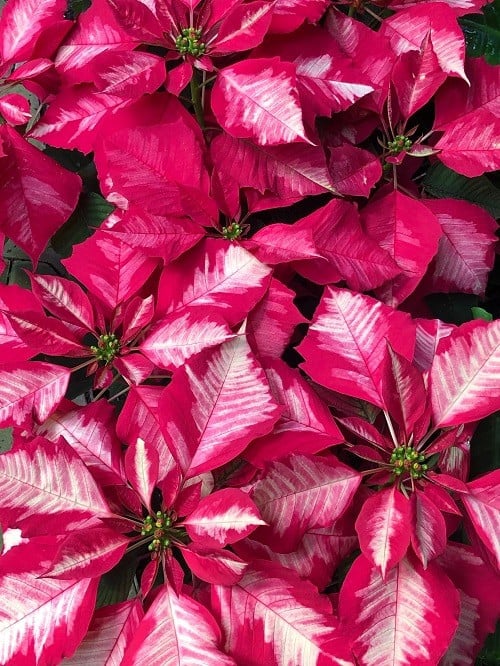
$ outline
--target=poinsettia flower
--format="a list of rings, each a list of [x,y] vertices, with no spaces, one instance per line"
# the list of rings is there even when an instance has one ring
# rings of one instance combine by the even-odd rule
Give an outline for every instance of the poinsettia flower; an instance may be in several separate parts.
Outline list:
[[[212,492],[213,484],[207,484],[210,478],[199,477],[186,481],[179,467],[173,465],[167,477],[160,481],[159,455],[154,445],[139,438],[128,447],[125,457],[125,473],[131,486],[117,487],[116,502],[122,502],[124,518],[110,522],[111,527],[119,527],[119,532],[107,527],[93,526],[84,531],[68,534],[44,576],[52,577],[97,576],[109,568],[108,559],[115,556],[119,547],[128,540],[127,551],[140,549],[150,556],[150,561],[142,575],[141,586],[144,596],[149,592],[161,569],[164,577],[178,592],[183,585],[184,573],[174,553],[179,552],[195,576],[210,583],[232,584],[240,578],[246,566],[246,562],[225,548],[250,534],[255,528],[264,523],[255,504],[244,491],[234,488],[226,488]]]
[[[233,0],[223,3],[201,0],[187,3],[180,0],[162,0],[154,4],[154,11],[138,0],[117,1],[110,0],[110,4],[120,25],[131,37],[141,40],[145,43],[158,45],[168,49],[168,59],[183,58],[184,64],[179,71],[172,74],[178,81],[175,85],[180,92],[190,79],[193,65],[201,69],[212,69],[211,58],[236,52],[245,51],[257,46],[263,39],[270,25],[273,12],[273,4],[259,0],[248,2]]]
[[[133,291],[123,291],[124,300],[119,299],[112,309],[96,299],[92,305],[88,296],[78,284],[65,278],[30,274],[33,292],[40,303],[52,316],[45,314],[42,309],[16,312],[12,309],[5,313],[19,337],[31,349],[31,356],[41,353],[51,356],[65,356],[83,360],[76,368],[85,367],[87,376],[94,375],[94,388],[108,387],[118,373],[132,383],[138,383],[150,374],[153,364],[145,357],[132,349],[134,341],[141,332],[150,322],[154,314],[153,296],[142,298],[133,296]],[[146,278],[155,266],[153,260],[149,265],[144,263],[145,257],[143,263],[136,264],[138,272],[142,269]]]

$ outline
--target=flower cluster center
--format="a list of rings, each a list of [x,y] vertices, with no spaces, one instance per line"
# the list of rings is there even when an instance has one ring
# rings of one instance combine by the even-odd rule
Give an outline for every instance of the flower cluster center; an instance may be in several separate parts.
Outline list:
[[[425,464],[425,456],[410,446],[399,446],[394,449],[390,459],[390,463],[393,469],[392,472],[396,477],[400,477],[404,474],[414,479],[419,479],[424,475],[428,468],[427,464]]]
[[[113,360],[118,353],[120,348],[120,344],[119,340],[115,334],[110,333],[108,334],[104,334],[99,337],[97,346],[91,346],[90,349],[98,361],[102,361],[108,364]]]
[[[141,536],[151,536],[152,540],[148,546],[149,551],[159,552],[170,547],[172,542],[172,533],[173,519],[170,512],[157,511],[154,516],[148,516],[144,519],[144,523],[141,532]]]
[[[401,152],[401,151],[405,151],[410,149],[412,145],[412,141],[407,137],[403,135],[397,135],[393,140],[388,142],[387,146],[390,153],[393,154],[397,154]]]
[[[233,222],[228,225],[222,228],[222,236],[226,239],[230,240],[234,240],[239,239],[243,232],[243,228],[238,222]]]
[[[206,51],[206,47],[205,43],[201,41],[201,29],[196,29],[192,27],[182,29],[181,34],[176,37],[175,45],[180,54],[185,55],[190,55],[196,57],[203,55]]]

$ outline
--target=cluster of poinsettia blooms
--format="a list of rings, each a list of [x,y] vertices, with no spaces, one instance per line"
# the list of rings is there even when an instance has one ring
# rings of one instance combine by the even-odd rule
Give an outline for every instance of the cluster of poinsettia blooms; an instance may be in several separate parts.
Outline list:
[[[500,408],[500,323],[478,320],[456,327],[430,317],[423,297],[444,291],[483,295],[495,252],[496,221],[482,208],[461,200],[426,198],[418,177],[434,161],[470,177],[500,168],[500,72],[480,59],[468,59],[457,17],[479,11],[485,0],[338,2],[321,0],[97,0],[76,16],[64,0],[7,0],[0,17],[0,227],[34,261],[30,290],[13,285],[0,288],[0,426],[13,428],[13,448],[0,456],[0,524],[4,541],[0,558],[0,664],[66,664],[308,666],[332,664],[471,665],[500,613],[500,471],[469,480],[470,440],[477,421]],[[45,146],[92,153],[101,193],[116,208],[98,229],[64,260],[64,276],[37,274],[36,263],[52,237],[76,208],[82,180],[44,152]],[[92,392],[77,396],[83,376],[92,379]],[[103,588],[111,597],[95,605]]]

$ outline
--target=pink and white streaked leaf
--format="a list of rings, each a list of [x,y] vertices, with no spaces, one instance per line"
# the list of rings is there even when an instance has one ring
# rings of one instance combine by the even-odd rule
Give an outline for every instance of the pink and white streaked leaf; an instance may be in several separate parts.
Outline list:
[[[0,425],[5,426],[32,423],[33,419],[42,424],[54,411],[64,396],[70,377],[70,372],[67,368],[37,361],[26,361],[21,363],[17,362],[3,365],[0,369]]]
[[[349,571],[341,589],[339,608],[340,617],[350,631],[353,651],[360,666],[385,666],[389,662],[395,666],[435,666],[446,651],[458,625],[459,605],[459,595],[453,584],[439,566],[432,561],[425,571],[419,562],[405,558],[389,572],[384,582],[378,570],[361,554]]]
[[[160,397],[164,388],[156,386],[141,385],[143,386],[132,387],[128,394],[124,405],[117,420],[116,429],[118,435],[122,441],[129,444],[135,441],[137,437],[141,437],[157,450],[159,458],[159,469],[160,479],[165,478],[176,465],[175,461],[169,450],[161,432],[159,410]]]
[[[265,524],[260,515],[254,502],[242,490],[235,488],[225,488],[203,498],[195,509],[183,522],[189,535],[193,541],[206,547],[221,548],[240,540],[249,535],[257,526]]]
[[[313,454],[326,448],[342,442],[343,438],[329,410],[299,373],[291,369],[280,360],[266,360],[265,372],[274,398],[284,409],[283,413],[270,434],[254,441],[247,449],[244,454],[245,459],[257,466],[264,466],[267,462],[281,458],[291,453]]]
[[[383,408],[384,403],[381,388],[382,369],[387,350],[386,339],[390,342],[392,348],[406,358],[412,358],[415,338],[414,327],[408,316],[364,295],[327,286],[306,337],[297,350],[306,359],[301,368],[314,380],[332,390],[365,400]]]
[[[314,246],[312,230],[308,228],[301,229],[298,225],[290,225],[279,223],[275,223],[257,231],[245,245],[260,261],[269,265],[273,265],[319,257]]]
[[[388,280],[397,276],[401,270],[387,251],[369,236],[361,226],[358,212],[354,204],[336,198],[299,221],[298,226],[311,229],[318,254],[323,258],[296,262],[295,267],[300,274],[318,284],[326,284],[344,280],[350,289],[362,291],[372,290]]]
[[[333,184],[338,193],[345,196],[359,196],[368,197],[372,189],[382,176],[382,168],[379,158],[369,151],[354,146],[348,142],[344,142],[341,146],[329,147],[329,169]]]
[[[388,346],[389,355],[386,360],[386,366],[382,383],[382,392],[384,397],[385,409],[403,430],[408,440],[420,418],[424,415],[427,405],[427,395],[422,373],[404,357],[395,352]]]
[[[439,242],[438,250],[432,272],[432,285],[435,292],[452,292],[471,293],[483,297],[485,292],[488,275],[494,264],[497,225],[493,217],[483,209],[469,202],[450,199],[427,199],[424,203],[436,216],[444,232]],[[474,243],[469,242],[473,236]]]
[[[76,409],[72,403],[72,409],[59,409],[40,425],[35,428],[34,432],[55,443],[62,436],[71,447],[82,459],[97,482],[104,486],[124,483],[125,478],[123,468],[121,443],[114,433],[115,421],[115,414],[112,405],[104,401],[97,401]]]
[[[140,208],[132,207],[121,215],[112,225],[106,227],[107,234],[117,237],[123,242],[138,248],[146,255],[160,258],[167,264],[176,259],[182,254],[191,248],[205,236],[205,231],[201,226],[193,222],[188,218],[176,218],[154,215]]]
[[[140,349],[146,357],[162,369],[170,370],[179,367],[189,358],[205,349],[216,346],[234,337],[226,322],[217,311],[212,308],[187,308],[178,317],[174,314],[168,315],[154,325],[140,345]]]
[[[31,112],[30,105],[28,98],[18,93],[9,93],[0,98],[0,112],[4,120],[9,124],[13,126],[22,125],[26,124],[31,119]]]
[[[445,323],[438,319],[425,319],[417,318],[413,320],[416,325],[416,339],[414,361],[415,366],[422,372],[429,370],[431,366],[441,339],[447,337],[456,328],[454,325]]]
[[[97,56],[92,63],[94,74],[93,80],[98,92],[103,92],[113,95],[118,95],[124,98],[136,99],[143,94],[149,94],[155,92],[162,84],[166,78],[165,60],[159,56],[139,51],[112,51],[101,56]]]
[[[74,248],[70,258],[63,260],[65,267],[88,288],[90,292],[111,309],[130,298],[140,289],[156,267],[156,261],[118,239],[107,234],[100,236],[99,232]]]
[[[94,608],[98,583],[98,579],[69,580],[41,579],[36,576],[37,572],[25,571],[19,574],[5,574],[0,577],[0,593],[3,600],[0,622],[0,665],[5,666],[36,666],[40,664],[59,664],[63,658],[72,655],[86,633]]]
[[[214,550],[191,542],[189,548],[182,548],[182,554],[190,570],[195,576],[208,583],[219,585],[232,585],[239,581],[247,567],[247,563],[231,551],[225,550]]]
[[[212,109],[218,121],[227,132],[237,138],[251,138],[261,145],[276,145],[299,141],[311,143],[305,134],[297,88],[297,83],[294,66],[277,58],[257,58],[243,61],[220,70],[211,98]]]
[[[102,664],[106,666],[121,666],[125,651],[132,639],[144,615],[140,601],[137,598],[117,604],[108,605],[96,610],[91,621],[88,631],[73,657],[64,661],[67,666],[89,666],[89,664]]]
[[[296,573],[275,563],[261,561],[248,568],[240,582],[231,587],[215,586],[211,587],[211,608],[222,629],[225,640],[224,648],[240,664],[267,664],[274,666],[295,666],[299,664],[318,666],[322,664],[349,666],[354,665],[345,637],[340,631],[327,598],[320,595],[311,583],[300,579]]]
[[[382,577],[385,581],[389,573],[402,559],[406,554],[410,541],[411,506],[410,502],[395,485],[375,493],[365,501],[356,521],[356,530],[358,534],[362,553],[371,563],[381,571]]]
[[[392,79],[396,93],[399,107],[406,120],[426,104],[434,95],[439,87],[443,84],[447,77],[446,73],[440,68],[438,59],[434,50],[430,30],[424,38],[418,51],[409,51],[401,54],[396,62],[392,72]]]
[[[18,62],[30,59],[38,40],[44,31],[58,23],[64,26],[63,16],[66,6],[64,0],[11,0],[8,6],[2,8],[0,23],[0,60],[7,62],[11,61]],[[60,38],[64,35],[69,26],[65,26],[61,31]]]
[[[271,269],[239,245],[230,243],[224,240],[208,238],[178,261],[172,263],[165,268],[160,279],[158,290],[157,314],[185,313],[185,308],[194,306],[216,310],[232,325],[241,321],[263,296],[269,284]]]
[[[467,484],[469,490],[468,494],[463,494],[459,497],[464,505],[476,533],[493,557],[499,572],[500,569],[500,470],[495,470]]]
[[[412,512],[411,529],[411,543],[415,553],[426,569],[429,562],[438,556],[442,554],[446,547],[447,537],[446,524],[441,512],[431,499],[427,495],[425,491],[424,492],[417,490],[411,497],[411,508]]]
[[[87,66],[98,55],[107,51],[128,49],[131,45],[131,40],[119,26],[106,0],[93,0],[92,5],[78,17],[78,21],[55,55],[55,66],[65,82],[73,83],[92,80],[92,70]]]
[[[278,146],[260,146],[248,140],[236,138],[224,133],[212,140],[210,149],[216,168],[224,180],[230,177],[238,183],[240,187],[250,187],[262,193],[269,191],[283,199],[292,198],[297,200],[305,196],[334,192],[333,184],[328,170],[324,151],[321,147],[298,143],[290,143]]]
[[[247,50],[258,46],[263,40],[272,20],[274,5],[260,0],[252,2],[237,4],[226,14],[221,23],[218,32],[217,37],[210,54],[224,54]]]
[[[444,569],[460,593],[460,612],[458,628],[446,653],[439,666],[469,666],[474,663],[487,635],[494,631],[496,622],[500,613],[499,599],[497,590],[500,584],[500,577],[479,557],[473,552],[471,548],[462,544],[450,542],[444,553],[439,559],[439,563]]]
[[[342,515],[349,505],[362,479],[356,471],[339,462],[334,456],[318,457],[299,455],[292,455],[287,458],[271,463],[260,480],[253,485],[251,495],[268,526],[259,528],[253,537],[267,544],[277,551],[290,552],[296,548],[307,531],[316,527],[326,527]]]
[[[29,442],[24,442],[0,456],[0,485],[3,501],[2,528],[15,525],[21,527],[31,535],[50,534],[55,530],[64,531],[75,528],[93,518],[110,517],[110,510],[100,490],[82,461],[67,444],[61,441],[57,444],[39,437]]]
[[[61,545],[49,569],[43,573],[43,578],[54,578],[68,580],[80,580],[86,578],[97,578],[113,568],[121,559],[129,542],[129,538],[106,526],[96,526],[91,528],[87,528],[71,531]]]
[[[115,113],[131,102],[118,95],[97,92],[94,86],[90,84],[82,84],[81,86],[65,88],[52,102],[47,112],[30,133],[30,136],[52,146],[71,149],[77,149],[84,153],[88,153],[94,150],[99,135],[101,122],[109,115]]]
[[[274,13],[271,27],[271,31],[277,33],[288,33],[292,32],[304,22],[315,22],[319,20],[324,13],[328,6],[328,0],[276,0],[274,8]]]
[[[220,647],[222,642],[220,629],[209,611],[197,601],[182,593],[177,595],[169,585],[164,585],[136,629],[123,657],[122,666],[141,666],[146,663],[150,666],[170,666],[203,664],[205,666],[237,666],[232,658],[222,652]]]
[[[302,315],[294,303],[295,292],[284,285],[277,278],[272,277],[267,291],[264,296],[250,313],[247,319],[247,337],[250,345],[259,358],[274,359],[279,358],[284,351],[292,336],[296,326],[307,321]]]
[[[340,564],[358,545],[357,535],[343,535],[334,527],[314,528],[305,533],[300,543],[295,550],[290,553],[278,553],[271,547],[253,539],[251,537],[235,544],[234,548],[240,555],[249,561],[257,559],[268,559],[296,572],[301,578],[309,581],[322,590],[330,584],[333,572],[337,569]]]
[[[242,333],[213,351],[205,351],[179,369],[163,395],[161,413],[163,420],[163,430],[172,453],[177,459],[183,471],[192,476],[211,470],[232,460],[254,439],[270,432],[281,412],[272,395],[261,367],[251,350]],[[186,414],[190,414],[190,420],[197,433],[188,433],[185,426]]]
[[[380,288],[379,294],[383,301],[395,308],[413,292],[425,273],[431,260],[437,253],[439,239],[443,233],[438,221],[434,214],[421,202],[398,191],[394,190],[370,203],[364,208],[361,217],[366,231],[379,246],[387,251],[402,273],[388,285]],[[415,219],[420,222],[415,225]]]
[[[440,151],[438,157],[444,164],[455,171],[469,177],[479,176],[486,172],[494,171],[500,169],[500,121],[498,117],[487,109],[481,108],[464,119],[460,119],[450,125],[435,147]]]
[[[458,24],[454,13],[449,6],[442,2],[431,3],[427,2],[398,12],[383,22],[381,34],[389,38],[393,50],[398,54],[406,53],[410,51],[419,51],[423,40],[429,34],[438,63],[443,72],[450,76],[458,76],[468,82],[464,69],[465,47],[464,36]]]
[[[128,479],[131,485],[140,497],[144,505],[150,513],[152,512],[151,505],[151,496],[159,476],[159,455],[154,445],[138,436],[129,446],[125,455],[125,471]]]
[[[31,274],[30,277],[32,290],[43,306],[52,314],[67,322],[86,329],[90,332],[94,330],[95,325],[93,309],[89,299],[83,290],[73,281],[57,276],[37,274]]]
[[[478,420],[486,416],[500,408],[500,396],[497,390],[500,379],[500,321],[494,321],[490,323],[475,322],[461,326],[453,331],[445,341],[447,347],[436,354],[430,371],[429,384],[434,422],[437,427],[451,426]]]
[[[0,160],[0,184],[2,188],[2,196],[0,200],[0,210],[1,230],[27,253],[35,264],[52,236],[67,220],[76,206],[81,188],[81,181],[78,175],[70,172],[22,138],[14,129],[5,124],[0,127],[0,139],[5,155]]]

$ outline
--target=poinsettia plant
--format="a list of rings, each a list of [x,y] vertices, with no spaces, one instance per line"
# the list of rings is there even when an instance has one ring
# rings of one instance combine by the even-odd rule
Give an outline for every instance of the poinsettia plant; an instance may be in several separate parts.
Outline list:
[[[66,664],[297,666],[452,666],[473,664],[500,617],[500,440],[479,435],[500,410],[500,311],[497,252],[500,150],[500,72],[490,52],[482,59],[477,35],[488,28],[499,4],[480,0],[341,0],[8,0],[0,3],[0,233],[28,256],[23,280],[8,259],[0,292],[0,429],[9,440],[0,456],[0,597],[0,664],[26,666]],[[442,304],[466,303],[456,318]]]

